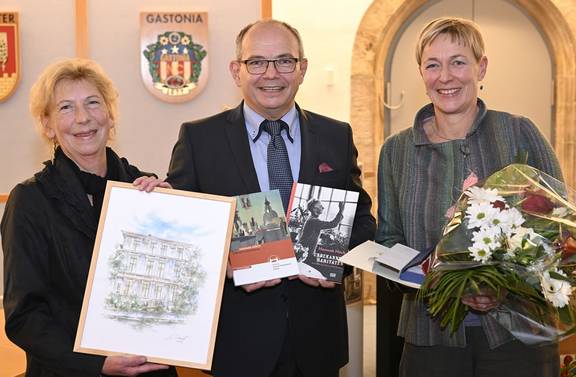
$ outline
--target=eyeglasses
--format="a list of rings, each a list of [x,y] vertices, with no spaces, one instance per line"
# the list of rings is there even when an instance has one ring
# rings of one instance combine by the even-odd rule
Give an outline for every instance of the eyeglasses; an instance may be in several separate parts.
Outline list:
[[[278,73],[291,73],[295,71],[296,65],[300,59],[292,57],[284,57],[286,58],[270,59],[250,59],[239,61],[241,63],[245,64],[247,69],[248,73],[253,74],[262,74],[266,72],[270,63],[272,62],[275,68]]]

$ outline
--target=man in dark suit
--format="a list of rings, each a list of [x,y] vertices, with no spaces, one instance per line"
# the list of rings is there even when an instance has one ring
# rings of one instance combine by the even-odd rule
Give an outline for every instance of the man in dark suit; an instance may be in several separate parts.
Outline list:
[[[371,200],[361,186],[356,150],[350,125],[300,109],[294,102],[295,95],[304,78],[307,66],[300,37],[296,30],[283,22],[268,20],[254,23],[244,28],[237,37],[237,59],[230,63],[230,70],[236,83],[241,89],[244,100],[238,107],[202,120],[183,124],[172,157],[167,180],[177,189],[231,196],[274,189],[276,178],[267,168],[268,144],[274,137],[260,127],[266,120],[286,123],[280,135],[288,155],[290,172],[295,181],[316,185],[359,191],[360,195],[350,243],[351,247],[374,237],[375,221],[370,212]],[[279,279],[236,287],[229,278],[225,285],[212,369],[212,373],[218,377],[335,377],[348,360],[348,339],[345,307],[342,286],[322,280],[296,276],[289,279]]]

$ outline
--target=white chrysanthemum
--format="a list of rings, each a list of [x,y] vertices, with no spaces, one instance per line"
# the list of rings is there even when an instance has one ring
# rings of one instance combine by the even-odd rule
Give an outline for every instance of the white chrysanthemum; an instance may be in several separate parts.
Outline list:
[[[487,189],[475,186],[472,186],[465,191],[464,194],[469,197],[469,203],[473,204],[474,203],[491,203],[496,201],[500,201],[504,202],[504,198],[498,194],[498,190],[494,188],[492,189]]]
[[[504,233],[509,236],[511,233],[515,232],[517,228],[521,227],[525,220],[520,211],[519,212],[516,208],[512,208],[507,210],[501,211],[498,215],[499,225]]]
[[[508,244],[509,248],[506,253],[513,256],[516,249],[522,248],[522,241],[525,239],[530,240],[537,235],[532,228],[526,228],[520,226],[520,227],[516,228],[512,236],[508,238]]]
[[[547,300],[551,302],[554,307],[558,307],[560,308],[568,305],[570,297],[573,289],[567,281],[551,278],[548,271],[546,271],[540,275],[540,281],[542,289],[542,292]],[[554,271],[560,274],[565,276],[565,274],[561,271]]]
[[[484,247],[480,244],[475,244],[467,249],[469,250],[469,251],[474,260],[483,263],[485,263],[489,261],[492,255],[492,253],[490,249],[486,247]]]
[[[568,215],[569,213],[569,212],[568,208],[564,207],[555,207],[552,212],[552,216],[556,217],[560,217],[562,218]]]
[[[488,228],[483,228],[478,231],[473,233],[472,241],[477,248],[487,248],[493,250],[501,246],[500,242],[501,232],[498,227],[492,227]]]
[[[466,218],[468,218],[468,229],[480,228],[484,227],[488,227],[492,226],[492,221],[495,217],[500,211],[498,208],[494,208],[491,204],[486,202],[487,203],[477,203],[471,204],[468,208],[466,212],[467,213]]]
[[[508,212],[507,210],[501,210],[497,212],[496,212],[494,217],[492,219],[491,224],[492,226],[501,227],[501,224],[507,222],[509,217]]]

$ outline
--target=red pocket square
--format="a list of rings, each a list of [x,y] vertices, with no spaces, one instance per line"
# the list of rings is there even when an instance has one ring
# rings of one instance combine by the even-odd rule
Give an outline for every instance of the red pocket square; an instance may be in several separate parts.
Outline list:
[[[325,173],[330,172],[334,170],[331,166],[324,162],[318,166],[319,173]]]

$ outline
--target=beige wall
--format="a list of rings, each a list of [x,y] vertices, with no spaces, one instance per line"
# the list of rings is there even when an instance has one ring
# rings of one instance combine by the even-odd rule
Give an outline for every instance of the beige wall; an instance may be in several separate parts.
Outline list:
[[[119,91],[120,113],[117,136],[111,145],[123,156],[127,156],[130,162],[144,170],[154,172],[163,177],[167,171],[171,150],[176,140],[180,124],[184,121],[197,119],[219,111],[226,105],[235,106],[241,98],[228,72],[228,63],[233,57],[235,36],[241,27],[260,18],[260,0],[244,0],[237,2],[222,0],[196,0],[193,4],[189,1],[167,0],[158,1],[146,0],[88,0],[88,14],[90,56],[101,64],[114,81]],[[28,112],[28,93],[37,76],[46,65],[59,57],[75,57],[75,9],[73,0],[0,0],[0,11],[18,11],[20,18],[21,79],[14,94],[0,105],[0,194],[9,192],[16,184],[31,176],[42,168],[42,162],[52,157],[51,146],[43,140],[35,130],[32,119]],[[210,74],[209,81],[204,91],[191,101],[183,104],[167,104],[155,98],[147,91],[142,82],[139,65],[139,13],[141,11],[171,11],[178,10],[207,11],[209,18],[209,45],[206,49],[210,55]],[[0,300],[3,292],[2,271],[2,259],[0,256]],[[0,217],[5,206],[0,202]]]
[[[304,83],[301,87],[297,97],[298,103],[307,109],[344,121],[350,121],[350,77],[353,46],[357,28],[361,19],[372,0],[274,0],[272,4],[273,17],[288,22],[298,29],[301,34],[304,44],[305,53],[309,61],[308,70]]]
[[[1,166],[0,183],[0,193],[9,191],[16,183],[28,177],[40,168],[40,162],[46,159],[49,149],[37,135],[31,118],[28,113],[28,93],[36,77],[48,61],[58,56],[72,56],[74,52],[74,9],[72,0],[56,0],[46,1],[51,5],[43,7],[38,6],[39,2],[34,0],[2,0],[0,7],[1,11],[18,11],[20,19],[20,70],[21,78],[17,88],[10,98],[0,104],[0,162]]]
[[[356,64],[352,67],[351,104],[352,108],[351,119],[356,141],[364,167],[364,186],[373,197],[376,193],[376,176],[378,155],[385,136],[383,125],[386,121],[382,115],[383,86],[377,81],[386,75],[385,63],[397,32],[402,29],[404,23],[417,14],[421,7],[428,4],[428,0],[374,0],[363,17],[356,35],[354,50]],[[549,43],[554,69],[554,95],[556,104],[554,114],[555,140],[554,147],[559,158],[566,182],[572,186],[576,186],[576,147],[574,127],[576,120],[576,56],[576,0],[505,0],[518,6],[535,21]]]
[[[197,0],[193,2],[178,0],[90,0],[89,5],[89,31],[91,56],[102,65],[117,85],[120,93],[120,115],[118,137],[114,146],[133,163],[145,170],[155,172],[162,176],[166,173],[172,148],[176,140],[180,124],[185,121],[199,119],[220,111],[226,106],[236,106],[241,99],[228,71],[228,63],[234,56],[234,42],[237,32],[246,24],[260,18],[260,0],[229,1],[225,0]],[[209,44],[206,48],[209,55],[209,81],[203,92],[187,103],[179,104],[168,104],[153,97],[144,87],[140,72],[139,29],[139,11],[161,11],[187,10],[208,12]]]
[[[532,20],[520,9],[508,1],[498,0],[443,0],[427,6],[417,16],[406,24],[398,41],[393,47],[391,63],[387,80],[391,82],[391,97],[388,101],[393,104],[400,103],[400,92],[405,90],[404,103],[400,108],[388,112],[390,116],[389,128],[384,131],[388,134],[394,134],[412,125],[416,113],[421,107],[430,102],[425,90],[415,59],[414,52],[419,33],[424,26],[433,19],[442,16],[455,16],[471,19],[479,25],[485,42],[488,61],[487,73],[482,82],[483,88],[478,94],[490,109],[504,111],[528,117],[537,125],[547,139],[552,142],[551,133],[551,111],[553,106],[551,57],[542,36]]]
[[[112,78],[120,92],[120,115],[117,138],[112,144],[119,154],[127,156],[133,164],[162,176],[166,173],[173,144],[176,140],[179,127],[183,121],[197,119],[219,111],[225,106],[235,106],[241,98],[228,72],[228,63],[233,56],[235,35],[242,26],[260,18],[260,0],[245,0],[238,2],[223,0],[197,0],[193,2],[180,0],[124,0],[120,1],[104,0],[88,0],[88,17],[90,56],[100,63]],[[28,113],[28,92],[39,72],[50,62],[59,57],[71,57],[75,55],[75,25],[73,0],[1,0],[0,7],[3,11],[16,11],[20,12],[21,62],[22,78],[14,94],[6,101],[0,104],[0,159],[2,166],[0,178],[0,193],[10,191],[14,185],[30,176],[42,167],[41,162],[51,157],[50,146],[43,142],[34,129],[32,120]],[[210,55],[210,74],[208,84],[204,91],[191,101],[183,104],[167,104],[155,98],[145,89],[140,75],[139,26],[139,11],[186,10],[208,12],[210,40],[207,50]]]

